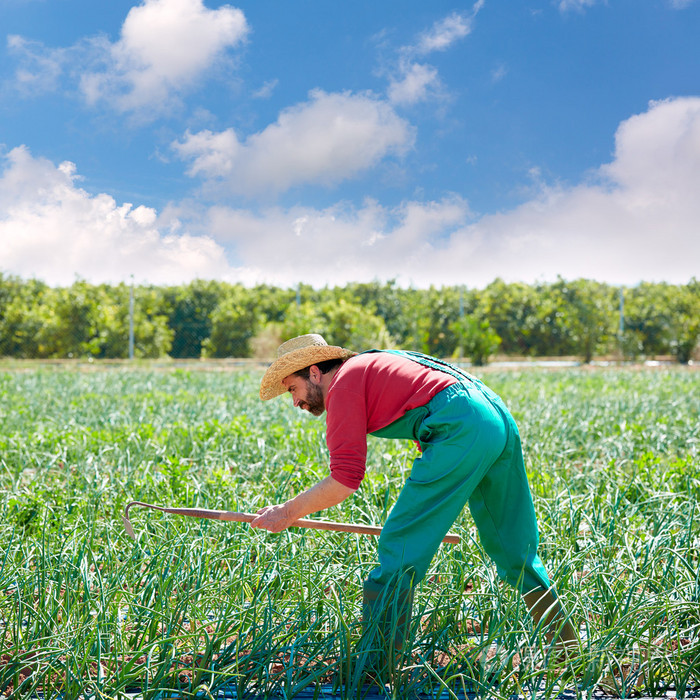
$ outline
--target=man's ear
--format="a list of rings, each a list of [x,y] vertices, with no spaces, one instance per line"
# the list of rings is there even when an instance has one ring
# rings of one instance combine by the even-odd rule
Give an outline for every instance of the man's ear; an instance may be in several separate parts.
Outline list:
[[[312,365],[309,369],[309,378],[311,382],[317,385],[320,384],[322,376],[323,376],[320,370],[317,365]]]

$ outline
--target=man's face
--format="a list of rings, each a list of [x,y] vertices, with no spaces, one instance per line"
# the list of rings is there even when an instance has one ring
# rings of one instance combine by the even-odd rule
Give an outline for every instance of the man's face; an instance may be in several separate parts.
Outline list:
[[[320,416],[325,410],[324,396],[321,388],[310,380],[294,375],[292,375],[281,381],[291,395],[293,400],[294,406],[308,411],[315,416]]]

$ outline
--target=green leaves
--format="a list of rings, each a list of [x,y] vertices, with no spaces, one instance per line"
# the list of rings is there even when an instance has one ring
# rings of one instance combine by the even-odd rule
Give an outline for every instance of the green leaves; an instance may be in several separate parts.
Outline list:
[[[460,355],[475,358],[475,363],[485,363],[496,348],[505,355],[550,357],[573,356],[588,362],[601,355],[635,359],[670,355],[684,365],[694,357],[700,337],[700,282],[693,280],[684,285],[643,282],[625,289],[586,279],[565,280],[560,278],[550,283],[525,284],[497,279],[483,289],[469,289],[466,285],[403,289],[393,282],[353,283],[340,287],[318,289],[306,284],[290,289],[199,280],[171,287],[134,286],[134,354],[136,358],[272,358],[283,339],[310,332],[321,332],[329,342],[358,350],[374,347],[403,347],[442,357]],[[80,279],[68,287],[52,288],[36,280],[23,280],[0,273],[0,357],[27,358],[127,358],[131,286],[125,285],[92,285]]]

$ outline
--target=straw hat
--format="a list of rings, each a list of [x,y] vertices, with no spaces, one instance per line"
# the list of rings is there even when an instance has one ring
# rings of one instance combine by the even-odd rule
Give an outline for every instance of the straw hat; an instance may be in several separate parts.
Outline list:
[[[307,334],[290,339],[279,346],[276,359],[267,370],[261,382],[260,395],[261,400],[268,400],[287,392],[281,381],[295,372],[323,361],[334,359],[347,359],[356,353],[338,346],[329,346],[321,335],[315,334]]]

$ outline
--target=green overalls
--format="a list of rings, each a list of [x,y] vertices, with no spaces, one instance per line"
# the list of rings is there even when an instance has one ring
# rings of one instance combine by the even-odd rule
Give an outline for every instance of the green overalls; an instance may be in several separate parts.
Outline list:
[[[371,435],[384,438],[412,439],[420,444],[422,452],[414,461],[412,470],[384,526],[378,542],[378,565],[365,581],[363,616],[366,622],[381,612],[383,628],[392,618],[396,648],[401,648],[410,614],[413,589],[425,575],[443,537],[468,503],[484,549],[496,565],[498,575],[523,593],[533,590],[550,588],[550,581],[537,552],[539,540],[536,518],[525,469],[518,429],[513,418],[499,397],[479,380],[451,365],[418,353],[391,350],[382,352],[392,352],[453,376],[460,380],[439,393],[425,405],[407,412],[404,416]],[[385,609],[393,595],[393,614]]]

